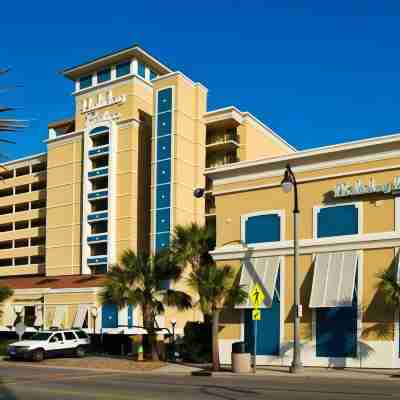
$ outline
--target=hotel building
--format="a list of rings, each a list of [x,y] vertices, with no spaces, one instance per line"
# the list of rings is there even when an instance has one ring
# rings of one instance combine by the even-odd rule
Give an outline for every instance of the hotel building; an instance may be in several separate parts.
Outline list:
[[[251,114],[232,107],[215,110],[207,110],[207,88],[178,71],[172,70],[138,46],[130,47],[64,70],[64,76],[72,82],[75,114],[70,118],[48,124],[47,152],[6,163],[0,183],[0,283],[14,289],[14,296],[2,305],[0,331],[13,331],[18,312],[31,330],[54,327],[64,328],[77,327],[87,329],[91,332],[134,334],[142,323],[140,312],[130,307],[119,311],[114,304],[100,304],[98,294],[104,282],[104,275],[125,249],[154,252],[168,246],[174,226],[194,222],[216,226],[216,214],[212,180],[205,180],[205,168],[214,168],[249,160],[293,154],[296,150]],[[174,310],[167,310],[166,315],[157,319],[160,327],[170,327],[170,320],[177,319],[177,333],[182,331],[186,320],[200,319],[200,313],[195,310],[175,316]],[[206,197],[200,200],[193,197],[193,189],[206,186]],[[96,307],[97,318],[91,318],[91,310]]]

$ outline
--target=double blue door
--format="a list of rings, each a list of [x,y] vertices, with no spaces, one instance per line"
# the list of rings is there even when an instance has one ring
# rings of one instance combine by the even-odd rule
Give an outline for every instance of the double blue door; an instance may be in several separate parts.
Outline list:
[[[252,321],[252,309],[245,309],[245,340],[248,352],[254,353],[254,341],[255,333],[254,329],[257,322],[257,355],[271,355],[278,356],[280,353],[280,308],[279,289],[280,285],[279,272],[276,284],[276,288],[271,308],[267,308],[261,309],[261,320],[257,321]]]

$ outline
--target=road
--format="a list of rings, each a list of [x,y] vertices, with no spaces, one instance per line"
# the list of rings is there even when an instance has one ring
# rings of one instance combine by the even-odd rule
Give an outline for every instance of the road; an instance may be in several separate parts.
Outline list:
[[[256,399],[281,400],[285,399],[306,400],[347,399],[351,400],[388,399],[400,399],[400,379],[372,380],[363,379],[357,380],[331,378],[289,377],[285,373],[281,376],[229,377],[195,377],[164,375],[127,374],[48,368],[1,363],[0,368],[0,400],[44,400],[89,399],[104,400],[108,399],[119,400],[156,400],[160,399],[187,400],[191,399],[202,400],[244,400]]]

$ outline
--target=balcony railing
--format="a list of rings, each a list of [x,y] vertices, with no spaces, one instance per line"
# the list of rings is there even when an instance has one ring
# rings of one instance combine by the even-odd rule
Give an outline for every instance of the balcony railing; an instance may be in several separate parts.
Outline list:
[[[88,217],[88,222],[96,222],[106,220],[108,219],[108,212],[106,211],[102,211],[98,212],[94,212],[89,214]]]
[[[93,179],[106,176],[108,175],[108,167],[101,167],[103,168],[98,168],[88,172],[88,175],[89,179]]]
[[[88,194],[88,199],[94,201],[92,200],[96,200],[106,198],[108,197],[108,190],[98,190],[100,191],[95,191]]]
[[[224,143],[233,142],[237,145],[239,145],[239,138],[237,134],[232,132],[227,132],[225,133],[215,134],[211,134],[207,136],[206,145],[209,146]]]
[[[90,149],[88,153],[90,158],[92,158],[103,155],[107,155],[109,152],[109,145],[102,145],[104,146],[99,146],[95,148],[91,149]]]
[[[108,234],[107,233],[103,233],[101,234],[97,234],[89,235],[87,238],[88,243],[95,243],[106,242],[108,238]]]
[[[108,259],[107,255],[101,255],[99,256],[89,256],[87,259],[87,264],[90,266],[94,266],[103,264],[107,264],[108,260]]]

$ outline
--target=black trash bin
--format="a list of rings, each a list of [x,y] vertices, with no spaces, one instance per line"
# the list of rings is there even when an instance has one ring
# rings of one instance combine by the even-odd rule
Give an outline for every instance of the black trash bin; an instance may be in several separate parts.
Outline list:
[[[234,342],[232,345],[232,353],[237,354],[246,353],[246,346],[245,342]]]

